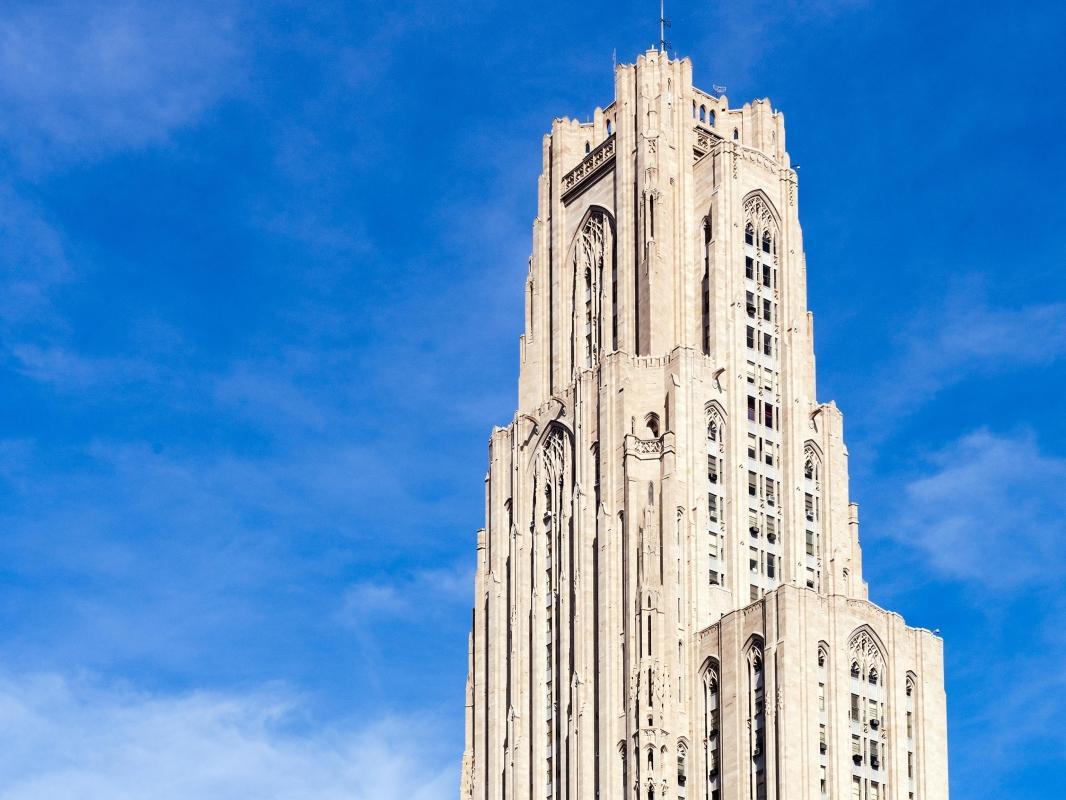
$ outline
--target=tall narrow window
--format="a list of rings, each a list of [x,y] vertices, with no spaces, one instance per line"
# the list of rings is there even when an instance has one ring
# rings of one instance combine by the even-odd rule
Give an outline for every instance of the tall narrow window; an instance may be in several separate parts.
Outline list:
[[[712,227],[709,215],[704,221],[703,231],[704,235],[704,271],[701,290],[702,306],[702,348],[705,355],[710,355],[711,314],[710,281],[710,257],[711,251]]]
[[[706,798],[720,798],[721,778],[719,772],[720,766],[719,695],[719,677],[716,663],[712,662],[705,668],[703,675],[703,727],[704,759],[707,770]]]
[[[766,800],[766,765],[765,704],[764,671],[762,643],[757,641],[749,648],[747,657],[748,675],[747,725],[749,732],[749,739],[751,800]]]
[[[574,252],[574,269],[575,295],[579,285],[583,288],[582,302],[575,296],[575,328],[580,328],[580,333],[575,330],[575,340],[580,342],[580,351],[574,353],[576,365],[590,368],[598,362],[601,349],[601,288],[604,278],[604,268],[609,257],[613,263],[610,222],[602,211],[593,211],[588,217],[578,236]],[[617,297],[613,296],[612,315],[617,314]],[[616,277],[612,272],[612,282],[616,281]],[[611,293],[616,294],[614,286]]]
[[[866,800],[885,790],[883,778],[888,769],[883,760],[888,744],[883,738],[886,732],[881,726],[885,716],[885,697],[883,689],[883,677],[885,673],[885,660],[883,652],[869,629],[863,626],[849,638],[849,657],[851,661],[851,702],[849,715],[852,721],[852,746],[853,780],[858,780],[860,796],[865,792]]]
[[[707,542],[708,568],[711,585],[721,581],[723,551],[722,542],[724,532],[721,526],[720,512],[724,507],[724,493],[725,489],[723,477],[728,474],[724,461],[726,451],[723,418],[719,408],[710,405],[707,410],[707,433],[706,452],[708,467],[707,492]]]

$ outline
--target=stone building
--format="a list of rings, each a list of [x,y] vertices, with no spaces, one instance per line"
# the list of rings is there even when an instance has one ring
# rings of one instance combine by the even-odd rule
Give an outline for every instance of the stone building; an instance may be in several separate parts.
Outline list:
[[[948,796],[942,640],[868,601],[840,411],[816,398],[812,320],[806,301],[806,266],[798,217],[797,178],[786,152],[784,118],[764,99],[738,107],[692,86],[691,63],[652,49],[615,72],[615,100],[586,123],[557,118],[545,139],[525,298],[518,411],[509,426],[492,431],[485,489],[487,526],[478,534],[461,797],[479,800],[821,800],[941,800]]]

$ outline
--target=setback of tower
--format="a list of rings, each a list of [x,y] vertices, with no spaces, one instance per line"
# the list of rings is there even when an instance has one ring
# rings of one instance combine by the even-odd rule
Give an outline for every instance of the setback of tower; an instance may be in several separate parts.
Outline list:
[[[869,602],[862,571],[857,507],[850,503],[842,417],[835,405],[818,403],[796,180],[785,146],[784,118],[765,99],[737,108],[692,86],[690,62],[652,50],[615,70],[615,101],[587,123],[556,119],[544,141],[520,350],[519,407],[512,423],[491,433],[485,527],[479,534],[467,697],[466,739],[461,798],[777,800],[939,800],[948,796],[942,641]]]

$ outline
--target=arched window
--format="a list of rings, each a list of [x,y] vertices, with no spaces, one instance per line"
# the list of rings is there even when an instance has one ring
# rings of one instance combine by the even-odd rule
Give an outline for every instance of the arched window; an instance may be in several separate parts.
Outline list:
[[[613,232],[606,214],[595,208],[589,215],[575,239],[572,252],[574,289],[573,346],[572,353],[574,369],[593,367],[598,362],[602,349],[602,314],[604,270],[609,258],[611,262],[613,283],[616,277],[613,272]],[[614,289],[612,285],[612,305],[616,299]],[[577,295],[583,288],[583,297]],[[618,312],[612,308],[612,312],[615,316]]]
[[[739,132],[737,128],[734,128],[733,135],[733,140],[739,140]]]
[[[762,641],[756,640],[750,647],[747,654],[748,670],[748,691],[747,718],[749,734],[750,772],[751,800],[766,800],[766,774],[765,687]]]
[[[591,148],[590,142],[586,141],[585,146],[585,153],[587,154],[590,152]]]
[[[606,131],[608,136],[612,135],[613,131],[613,123],[609,118],[606,123]]]
[[[679,793],[683,798],[687,779],[686,772],[687,749],[684,743],[679,743],[677,754],[677,781],[679,789]]]
[[[755,235],[754,226],[749,222],[745,227],[745,244],[748,245],[754,246],[754,241]]]
[[[917,735],[915,716],[915,673],[908,672],[905,684],[905,725],[903,733],[906,741],[907,759],[906,770],[910,796],[914,796],[914,787],[917,777],[919,767],[915,745],[915,739]]]
[[[719,409],[711,405],[707,410],[707,440],[706,444],[707,466],[707,527],[708,581],[709,585],[721,585],[724,581],[724,530],[722,526],[725,503],[725,487],[721,477],[727,474],[724,458],[726,452],[723,419]]]
[[[695,100],[693,100],[692,105],[692,115],[693,119],[697,119],[697,105]]]
[[[720,704],[720,691],[717,664],[711,660],[706,667],[702,675],[703,689],[703,727],[704,759],[707,771],[706,797],[717,799],[720,795],[720,759],[721,755],[719,710]]]
[[[715,114],[713,110],[709,110],[707,116],[707,124],[713,127],[715,123]]]
[[[804,521],[806,553],[806,586],[821,591],[821,578],[824,559],[823,546],[823,527],[821,515],[823,504],[820,480],[821,458],[812,441],[804,445],[804,493],[805,515]]]
[[[702,123],[706,118],[706,110],[705,106],[701,105],[699,109],[699,119]]]
[[[537,606],[546,609],[540,623],[545,642],[543,655],[545,691],[544,713],[549,731],[554,725],[559,688],[554,678],[557,670],[558,634],[552,623],[559,571],[555,569],[558,554],[566,545],[565,536],[569,526],[567,510],[572,500],[572,455],[570,439],[564,429],[554,426],[549,429],[540,448],[535,468],[531,533],[537,534],[534,540],[534,573],[538,576],[535,590],[540,596]],[[546,767],[550,776],[553,763],[557,764],[555,745],[549,737],[546,755]]]
[[[769,230],[765,230],[763,234],[762,239],[762,249],[764,253],[771,253],[771,236]]]
[[[660,434],[660,421],[659,417],[656,413],[652,412],[645,415],[645,425],[652,438],[659,438]]]
[[[887,752],[887,744],[883,738],[882,722],[885,717],[885,698],[882,685],[886,662],[882,651],[871,630],[863,625],[849,638],[849,653],[851,665],[851,690],[849,712],[852,728],[852,747],[853,779],[865,798],[874,783],[885,792],[884,778],[888,770],[883,760]]]

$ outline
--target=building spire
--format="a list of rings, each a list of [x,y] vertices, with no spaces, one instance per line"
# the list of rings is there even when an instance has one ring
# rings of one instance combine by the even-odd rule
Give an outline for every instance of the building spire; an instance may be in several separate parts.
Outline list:
[[[660,31],[659,50],[664,53],[672,46],[671,43],[665,40],[665,29],[671,27],[671,21],[665,18],[664,0],[660,0],[660,16],[659,20],[660,26]]]

